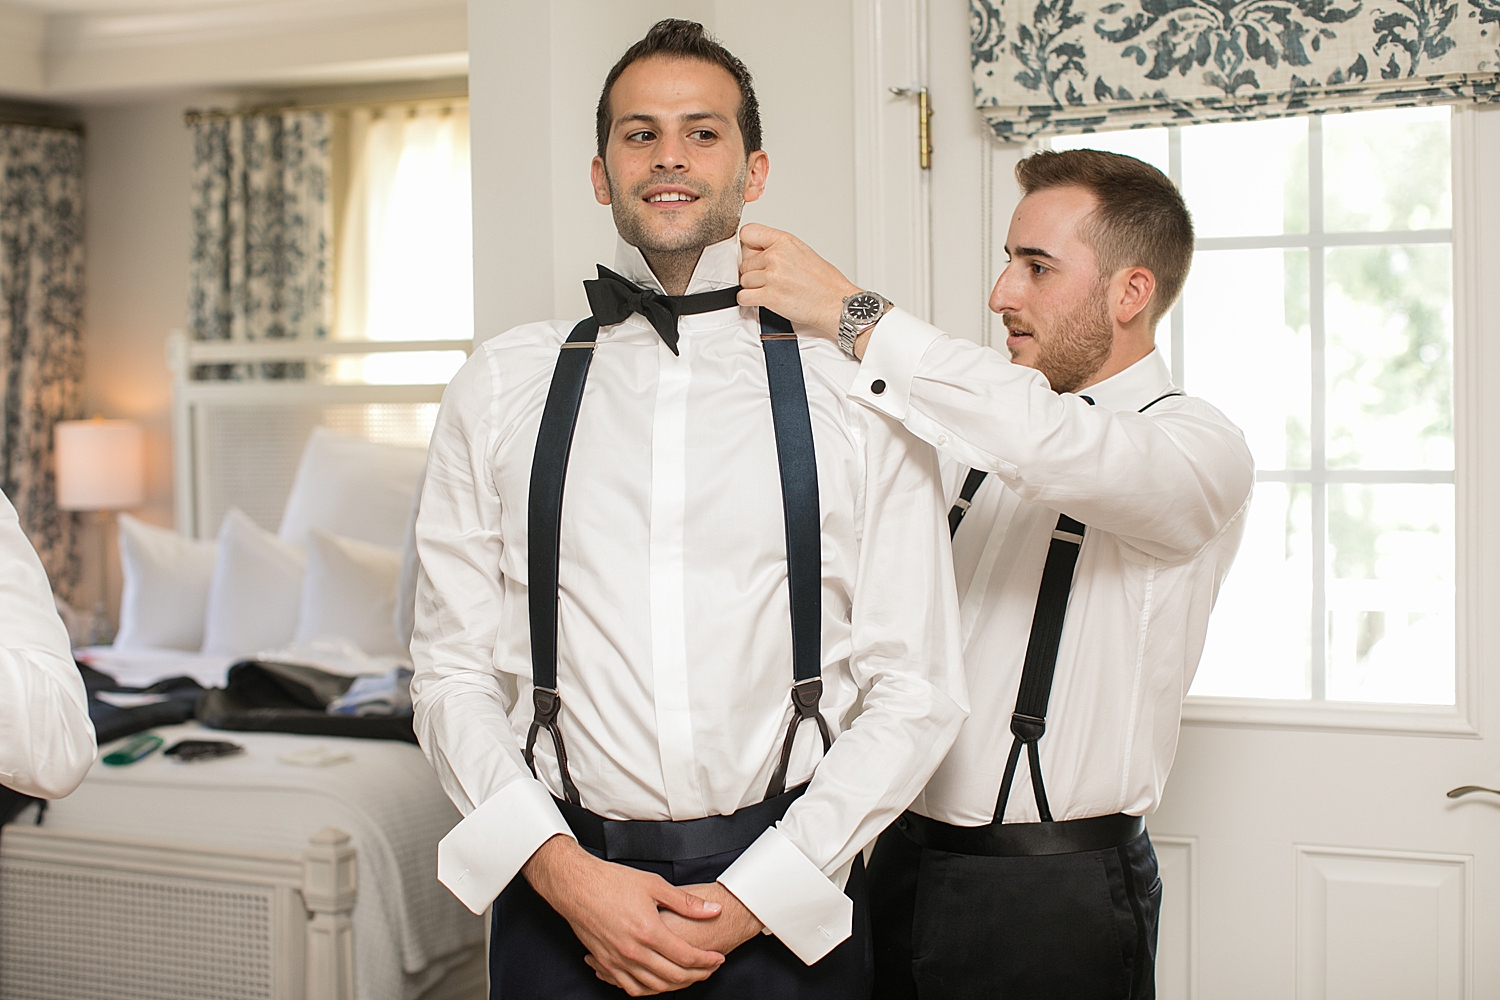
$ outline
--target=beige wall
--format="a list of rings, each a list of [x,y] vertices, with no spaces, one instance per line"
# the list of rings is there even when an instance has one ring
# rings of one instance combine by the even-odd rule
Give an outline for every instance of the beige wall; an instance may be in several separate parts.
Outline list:
[[[164,350],[169,330],[184,326],[190,233],[188,199],[191,174],[192,141],[181,116],[188,106],[207,103],[185,95],[175,99],[85,110],[85,306],[84,311],[85,413],[140,421],[146,432],[146,504],[135,515],[162,526],[172,525],[171,381]],[[85,532],[80,602],[85,608],[98,598],[98,525],[91,522]],[[111,582],[108,606],[112,615],[117,611],[119,579],[112,529],[108,538]]]
[[[795,230],[841,267],[852,270],[854,254],[852,27],[850,5],[769,0],[752,5],[726,0],[617,0],[608,4],[582,0],[510,4],[470,0],[470,83],[475,199],[476,337],[483,340],[522,322],[587,313],[580,281],[593,275],[593,263],[612,261],[615,236],[609,209],[595,203],[587,175],[594,150],[593,115],[603,77],[619,55],[660,17],[680,16],[704,22],[755,73],[771,170],[766,197],[748,208],[745,219]]]

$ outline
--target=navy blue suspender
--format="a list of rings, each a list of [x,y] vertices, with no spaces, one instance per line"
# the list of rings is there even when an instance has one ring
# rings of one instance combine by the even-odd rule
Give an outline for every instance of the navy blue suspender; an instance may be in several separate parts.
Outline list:
[[[826,753],[833,739],[819,708],[821,693],[821,526],[815,452],[798,345],[790,321],[762,308],[760,318],[783,499],[792,636],[792,701],[795,708],[766,798],[782,794],[797,728],[803,720],[815,720]],[[528,510],[529,594],[534,716],[523,757],[535,773],[534,748],[539,731],[546,729],[554,744],[566,802],[581,805],[578,791],[570,776],[559,721],[562,702],[557,682],[558,577],[563,490],[573,435],[599,328],[593,317],[578,323],[561,347],[545,404],[533,459]],[[683,309],[684,313],[732,307],[737,288],[694,298],[705,308]]]

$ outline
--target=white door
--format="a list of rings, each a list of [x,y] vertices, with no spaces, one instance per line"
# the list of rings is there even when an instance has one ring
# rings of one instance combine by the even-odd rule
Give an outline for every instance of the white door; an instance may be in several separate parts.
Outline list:
[[[1198,225],[1200,249],[1184,302],[1157,333],[1182,385],[1220,406],[1248,432],[1259,470],[1252,518],[1240,559],[1221,597],[1162,808],[1149,821],[1165,884],[1157,984],[1162,998],[1412,1000],[1500,996],[1500,798],[1482,792],[1451,800],[1444,793],[1464,784],[1500,787],[1500,680],[1500,624],[1500,531],[1500,307],[1500,109],[1398,111],[1062,140],[1134,153],[1179,178]],[[1003,238],[1015,197],[1011,169],[1022,151],[995,146],[972,110],[964,4],[876,0],[869,7],[925,20],[925,51],[873,60],[871,85],[929,84],[934,109],[932,169],[904,174],[888,166],[914,160],[916,132],[890,117],[875,149],[905,192],[922,191],[931,246],[858,276],[868,285],[930,294],[930,317],[948,331],[986,343],[994,326],[982,304],[1004,260]],[[863,201],[895,233],[907,200]],[[907,280],[898,268],[931,268]]]

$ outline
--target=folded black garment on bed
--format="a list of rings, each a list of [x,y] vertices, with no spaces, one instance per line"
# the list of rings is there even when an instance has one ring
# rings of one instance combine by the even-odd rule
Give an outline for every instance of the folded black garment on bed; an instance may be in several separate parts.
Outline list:
[[[107,674],[82,663],[77,663],[88,695],[88,711],[96,732],[97,742],[102,745],[155,727],[183,723],[193,718],[196,704],[204,689],[197,681],[185,676],[164,679],[146,688],[123,687]],[[100,693],[120,695],[156,697],[151,702],[138,704],[114,704],[100,697]]]
[[[347,691],[355,679],[304,665],[248,659],[230,667],[225,688],[206,689],[198,699],[194,717],[206,727],[223,730],[275,732],[395,740],[416,743],[411,713],[389,716],[348,716],[327,714],[327,706]]]

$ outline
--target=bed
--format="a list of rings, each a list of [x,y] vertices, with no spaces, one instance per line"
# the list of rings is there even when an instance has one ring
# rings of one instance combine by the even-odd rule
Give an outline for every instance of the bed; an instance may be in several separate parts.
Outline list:
[[[227,738],[246,747],[240,756],[194,764],[177,764],[158,753],[125,768],[96,764],[77,793],[51,804],[39,826],[28,813],[0,833],[0,1000],[164,1000],[262,998],[269,1000],[453,1000],[485,996],[484,924],[436,882],[436,843],[459,818],[417,746],[405,742],[253,732],[216,733],[189,723],[155,730],[166,739]],[[172,342],[177,526],[188,539],[208,539],[231,506],[266,526],[280,520],[308,433],[318,426],[377,443],[425,446],[443,386],[339,384],[316,377],[296,382],[211,382],[191,377],[203,365],[290,361],[332,370],[350,354],[467,351],[468,342],[251,345],[193,344],[176,335]],[[206,686],[221,686],[233,656],[140,647],[81,651],[81,657],[127,686],[145,686],[168,676],[190,676]]]

